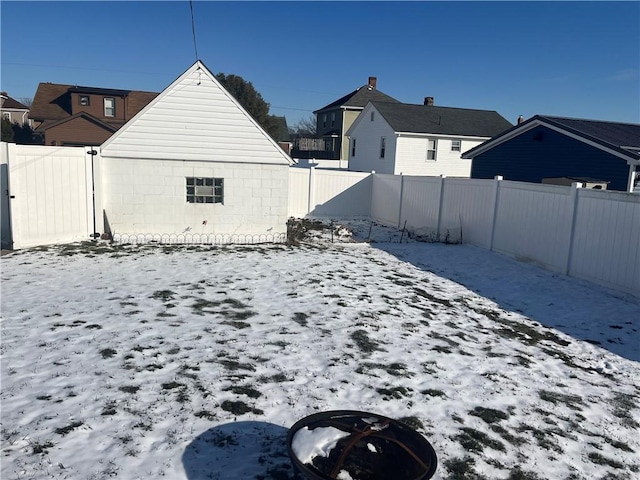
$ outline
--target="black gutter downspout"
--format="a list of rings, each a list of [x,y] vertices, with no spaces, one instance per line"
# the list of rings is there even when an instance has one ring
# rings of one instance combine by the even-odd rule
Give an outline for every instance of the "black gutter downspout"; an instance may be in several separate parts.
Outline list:
[[[90,149],[92,150],[85,152],[91,155],[91,168],[92,190],[92,202],[93,232],[95,232],[89,236],[94,239],[99,238],[100,234],[96,232],[96,217],[95,210],[96,206],[95,199],[95,186],[94,163],[94,156],[98,152],[94,149]]]

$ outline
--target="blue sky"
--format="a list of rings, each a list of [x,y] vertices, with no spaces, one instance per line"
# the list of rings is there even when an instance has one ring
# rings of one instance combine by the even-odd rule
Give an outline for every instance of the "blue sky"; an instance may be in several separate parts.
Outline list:
[[[436,105],[495,110],[514,124],[518,115],[528,118],[540,114],[640,123],[640,2],[483,2],[398,2],[361,1],[351,2],[193,1],[198,56],[213,73],[237,74],[250,81],[271,107],[271,114],[285,116],[290,127],[324,106],[365,84],[369,76],[376,76],[379,90],[405,103],[422,103],[425,96],[434,96]],[[196,61],[189,1],[31,2],[33,1],[1,1],[1,88],[15,98],[34,97],[39,81],[134,90],[161,91]]]

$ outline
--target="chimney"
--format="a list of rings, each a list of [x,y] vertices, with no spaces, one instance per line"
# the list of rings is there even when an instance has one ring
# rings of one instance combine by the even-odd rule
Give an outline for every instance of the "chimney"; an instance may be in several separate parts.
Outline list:
[[[377,77],[369,77],[368,80],[368,86],[372,89],[376,89],[377,79]]]
[[[520,115],[517,120],[517,124],[521,124],[524,120],[524,117],[521,115]]]
[[[434,97],[425,97],[424,100],[424,105],[427,106],[433,106],[434,104]]]

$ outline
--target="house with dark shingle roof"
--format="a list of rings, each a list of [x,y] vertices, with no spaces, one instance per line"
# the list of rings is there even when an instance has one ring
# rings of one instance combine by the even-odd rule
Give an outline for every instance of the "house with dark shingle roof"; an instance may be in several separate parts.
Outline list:
[[[512,127],[511,123],[495,111],[433,106],[433,97],[426,97],[423,105],[373,101],[367,105],[347,132],[349,139],[349,170],[360,171],[373,171],[377,173],[434,176],[443,175],[457,177],[470,177],[471,162],[460,157],[463,152]]]
[[[26,124],[30,125],[29,112],[29,107],[11,97],[5,92],[0,92],[0,111],[2,118],[8,120],[12,123],[16,123],[20,125]]]
[[[367,83],[346,95],[331,103],[313,112],[316,116],[317,126],[317,135],[325,140],[326,150],[330,151],[328,159],[348,159],[348,141],[346,133],[358,116],[369,102],[376,101],[399,103],[396,99],[377,90],[377,77],[369,77]]]
[[[31,106],[30,117],[34,123],[35,131],[43,136],[45,145],[59,145],[74,146],[100,145],[159,94],[159,93],[46,83],[40,83]]]
[[[482,144],[465,152],[462,157],[472,160],[471,178],[493,178],[499,174],[506,180],[540,183],[550,178],[589,179],[594,184],[605,184],[608,190],[632,191],[640,173],[640,124],[634,124],[540,115],[536,115]]]

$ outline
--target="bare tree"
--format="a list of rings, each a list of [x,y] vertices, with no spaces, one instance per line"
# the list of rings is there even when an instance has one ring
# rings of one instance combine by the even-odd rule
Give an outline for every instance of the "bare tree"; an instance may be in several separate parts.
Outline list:
[[[291,129],[294,134],[309,136],[314,137],[317,133],[317,127],[316,118],[313,114],[307,118],[304,118],[298,121]]]
[[[18,99],[19,102],[26,106],[30,108],[33,102],[33,99],[30,97],[22,97]]]

